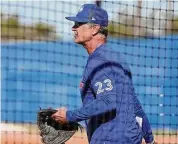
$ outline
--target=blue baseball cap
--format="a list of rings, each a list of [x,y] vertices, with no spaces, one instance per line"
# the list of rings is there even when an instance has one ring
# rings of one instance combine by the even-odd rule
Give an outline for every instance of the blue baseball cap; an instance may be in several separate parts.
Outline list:
[[[70,17],[66,17],[66,19],[71,21],[78,22],[88,22],[98,24],[102,26],[107,27],[108,25],[108,16],[107,12],[103,9],[94,4],[84,4],[80,9],[76,16]]]

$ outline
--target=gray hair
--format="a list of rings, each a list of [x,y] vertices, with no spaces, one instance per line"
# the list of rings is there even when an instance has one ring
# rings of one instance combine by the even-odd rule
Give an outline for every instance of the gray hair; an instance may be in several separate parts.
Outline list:
[[[106,39],[108,34],[108,28],[106,27],[100,26],[100,30],[99,28],[98,34],[99,34],[104,38]],[[92,23],[88,23],[88,25],[92,27],[96,25],[97,24]]]

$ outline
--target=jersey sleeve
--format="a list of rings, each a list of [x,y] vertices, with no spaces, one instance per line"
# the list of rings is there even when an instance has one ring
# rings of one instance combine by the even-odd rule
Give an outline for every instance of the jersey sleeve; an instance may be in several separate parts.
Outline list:
[[[72,111],[68,111],[67,114],[67,119],[70,121],[78,121],[85,120],[93,116],[99,115],[113,110],[116,108],[116,89],[114,76],[112,73],[111,66],[109,65],[102,64],[93,69],[93,70],[88,77],[90,82],[89,86],[92,91],[92,95],[96,98],[94,100],[80,108]]]
[[[136,115],[136,117],[138,117],[142,121],[140,125],[142,129],[142,131],[143,137],[146,143],[150,143],[154,141],[154,139],[151,127],[148,119],[141,105],[141,104],[138,99],[135,99],[134,107]]]

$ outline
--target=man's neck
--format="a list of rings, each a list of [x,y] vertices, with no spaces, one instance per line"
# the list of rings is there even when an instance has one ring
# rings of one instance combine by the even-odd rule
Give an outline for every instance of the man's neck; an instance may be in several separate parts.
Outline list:
[[[87,42],[83,45],[86,49],[89,55],[93,53],[98,47],[105,43],[105,41],[101,40],[103,41],[91,41]]]

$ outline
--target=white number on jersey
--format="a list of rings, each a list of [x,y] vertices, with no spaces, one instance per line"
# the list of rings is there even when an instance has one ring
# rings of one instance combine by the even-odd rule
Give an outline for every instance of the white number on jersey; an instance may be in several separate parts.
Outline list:
[[[95,86],[98,86],[97,94],[103,93],[106,89],[106,91],[111,91],[113,88],[112,84],[110,79],[105,79],[102,84],[102,82],[96,82]],[[106,85],[106,88],[103,88],[103,85]]]

